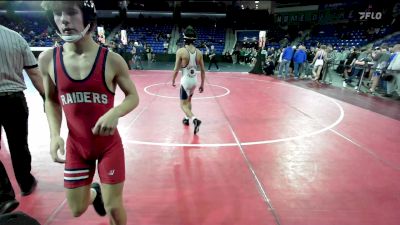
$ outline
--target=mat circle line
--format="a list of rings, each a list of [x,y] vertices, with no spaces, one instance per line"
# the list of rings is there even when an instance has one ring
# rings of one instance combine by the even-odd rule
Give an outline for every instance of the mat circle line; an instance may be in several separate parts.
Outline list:
[[[149,94],[150,95],[165,98],[175,99],[179,99],[179,96],[168,96],[156,94],[149,91],[148,89],[155,86],[161,85],[165,85],[167,83],[157,83],[145,87],[144,89],[145,93]],[[225,93],[224,93],[220,95],[215,96],[201,97],[194,97],[191,99],[195,99],[199,100],[204,99],[218,98],[223,97],[229,94],[230,94],[230,90],[228,88],[221,86],[212,84],[208,84],[209,86],[213,86],[221,88],[225,90]],[[178,87],[178,84],[177,85]]]
[[[259,141],[245,142],[239,142],[243,146],[247,146],[267,144],[282,142],[305,138],[319,134],[331,129],[338,125],[344,118],[344,109],[333,99],[318,93],[315,93],[333,103],[339,108],[340,114],[337,120],[333,123],[319,130],[304,134],[296,136],[284,138],[268,140]],[[197,144],[175,143],[157,142],[152,142],[132,140],[125,140],[124,143],[133,144],[169,147],[230,147],[239,146],[236,142],[229,143]],[[294,86],[283,83],[274,83],[279,84],[285,86],[295,88],[300,88],[295,86]],[[263,81],[261,80],[246,77],[245,80],[250,80]],[[240,77],[229,77],[232,78],[236,78],[241,79]]]

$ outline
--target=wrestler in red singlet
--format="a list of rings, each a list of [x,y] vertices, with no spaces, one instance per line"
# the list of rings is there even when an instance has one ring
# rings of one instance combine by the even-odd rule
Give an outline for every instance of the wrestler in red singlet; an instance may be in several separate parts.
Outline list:
[[[92,181],[95,170],[96,160],[99,159],[98,166],[99,175],[102,183],[113,184],[124,181],[125,177],[125,170],[123,146],[118,131],[109,136],[100,136],[92,134],[92,129],[95,125],[98,119],[113,107],[114,103],[114,93],[107,86],[105,82],[105,66],[108,50],[104,48],[100,47],[94,64],[89,74],[82,80],[74,80],[67,72],[64,66],[62,56],[63,47],[54,48],[55,78],[59,96],[59,100],[65,114],[69,131],[67,142],[66,161],[64,175],[64,184],[66,188],[74,188],[90,184]]]

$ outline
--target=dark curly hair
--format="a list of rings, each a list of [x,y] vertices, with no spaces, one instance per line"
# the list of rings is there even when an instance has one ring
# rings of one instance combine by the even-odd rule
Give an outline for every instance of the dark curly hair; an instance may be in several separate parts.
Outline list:
[[[192,26],[188,26],[185,30],[183,35],[184,37],[185,44],[192,44],[197,38],[197,34]]]

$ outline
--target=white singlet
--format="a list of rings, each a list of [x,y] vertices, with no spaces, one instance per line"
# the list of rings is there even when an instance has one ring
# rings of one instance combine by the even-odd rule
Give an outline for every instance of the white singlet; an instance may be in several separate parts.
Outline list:
[[[197,84],[197,69],[196,56],[197,52],[195,49],[195,53],[191,53],[187,48],[186,50],[188,51],[190,58],[189,56],[189,61],[185,68],[184,66],[182,69],[181,85],[186,92],[188,96],[191,96]]]

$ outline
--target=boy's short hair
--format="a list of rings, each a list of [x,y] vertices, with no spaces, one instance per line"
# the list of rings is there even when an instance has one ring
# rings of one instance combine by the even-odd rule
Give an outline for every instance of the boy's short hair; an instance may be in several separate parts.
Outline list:
[[[41,6],[46,12],[47,19],[48,19],[50,24],[54,29],[58,30],[58,28],[54,20],[53,11],[58,10],[68,7],[78,6],[81,10],[83,15],[84,27],[86,27],[90,23],[90,27],[89,31],[91,32],[95,30],[97,23],[97,16],[95,6],[92,0],[69,1],[59,1],[45,0],[47,1],[42,1]]]
[[[192,26],[188,26],[185,30],[183,36],[184,34],[184,38],[185,44],[190,44],[194,42],[197,38],[197,34]]]

